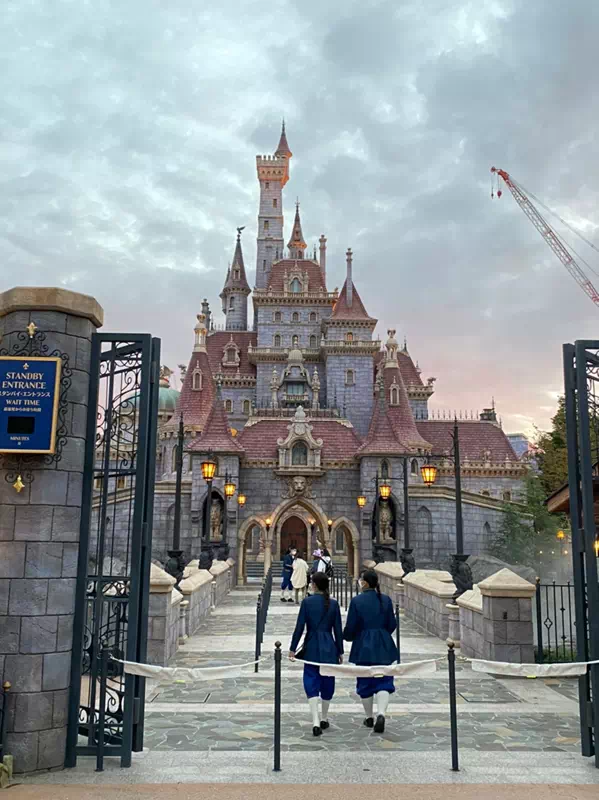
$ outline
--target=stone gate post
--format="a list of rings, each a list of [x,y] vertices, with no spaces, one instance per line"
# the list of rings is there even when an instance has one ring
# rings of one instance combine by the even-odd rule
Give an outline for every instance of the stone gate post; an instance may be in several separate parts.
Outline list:
[[[14,756],[15,772],[23,772],[64,766],[74,606],[90,363],[91,335],[103,323],[103,310],[94,298],[59,288],[17,287],[0,294],[0,350],[13,351],[28,332],[47,349],[48,356],[57,350],[67,355],[71,382],[62,395],[64,414],[64,429],[57,432],[61,442],[56,460],[42,456],[33,456],[23,472],[22,486],[14,479],[14,457],[0,453],[0,681],[9,680],[12,685],[8,726],[7,751]],[[69,373],[63,360],[63,376]]]

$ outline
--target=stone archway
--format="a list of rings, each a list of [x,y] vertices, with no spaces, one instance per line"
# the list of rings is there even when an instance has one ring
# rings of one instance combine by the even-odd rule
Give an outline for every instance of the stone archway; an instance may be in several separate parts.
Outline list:
[[[360,550],[359,531],[355,524],[345,516],[336,519],[333,524],[331,536],[334,537],[338,529],[342,528],[346,534],[346,541],[348,553],[348,572],[355,577],[359,576],[360,568]]]
[[[237,568],[238,584],[245,584],[247,581],[247,563],[246,540],[255,526],[259,526],[261,533],[261,541],[266,543],[266,529],[263,520],[257,516],[252,516],[243,522],[238,530],[237,539],[238,544],[237,551],[238,558],[237,561]]]
[[[265,570],[269,569],[266,564],[270,565],[273,555],[277,556],[280,551],[280,540],[281,528],[287,518],[292,515],[299,516],[306,522],[310,531],[310,521],[314,520],[315,535],[323,539],[326,547],[331,550],[332,540],[328,532],[327,517],[322,508],[312,501],[304,497],[294,497],[279,504],[272,514],[272,523],[266,544],[265,561]]]

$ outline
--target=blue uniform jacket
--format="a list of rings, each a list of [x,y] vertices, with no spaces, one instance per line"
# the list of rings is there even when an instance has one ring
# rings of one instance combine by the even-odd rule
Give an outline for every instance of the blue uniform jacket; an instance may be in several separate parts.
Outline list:
[[[378,665],[388,665],[398,660],[398,651],[392,635],[396,628],[396,623],[392,601],[388,596],[383,594],[379,595],[375,590],[366,590],[352,599],[349,609],[346,624],[343,635],[345,640],[352,642],[349,661],[354,664],[367,666]]]
[[[328,610],[325,614],[325,603],[324,596],[320,594],[314,594],[304,599],[301,605],[295,629],[290,646],[290,651],[295,652],[305,628],[306,632],[304,651],[305,660],[321,663],[337,664],[339,656],[343,654],[343,641],[341,617],[339,606],[335,599],[330,599]]]
[[[289,576],[291,576],[293,569],[293,565],[294,559],[291,554],[285,554],[283,561],[283,571]]]

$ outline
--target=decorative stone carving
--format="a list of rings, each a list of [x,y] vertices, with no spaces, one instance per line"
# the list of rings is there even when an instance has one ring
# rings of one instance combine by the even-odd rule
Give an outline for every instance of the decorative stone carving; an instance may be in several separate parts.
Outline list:
[[[301,496],[312,499],[313,495],[311,487],[312,482],[311,479],[301,476],[295,476],[287,480],[287,489],[283,493],[283,497],[287,499],[288,498],[299,497]]]
[[[288,436],[284,439],[277,439],[279,451],[279,470],[286,472],[302,473],[311,472],[321,474],[321,454],[323,443],[323,439],[315,439],[312,435],[313,426],[308,423],[306,414],[301,404],[297,409],[291,423],[288,427]],[[305,462],[300,465],[293,463],[293,451],[294,445],[301,441],[307,450]]]
[[[239,367],[240,363],[240,349],[233,339],[233,335],[231,334],[229,342],[224,346],[223,352],[222,365],[225,367]]]
[[[393,516],[388,501],[381,499],[379,510],[379,526],[380,536],[382,540],[392,540],[393,522]]]

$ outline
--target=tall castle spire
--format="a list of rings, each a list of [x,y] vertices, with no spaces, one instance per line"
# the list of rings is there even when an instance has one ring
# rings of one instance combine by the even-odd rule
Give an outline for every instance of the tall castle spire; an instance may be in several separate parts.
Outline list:
[[[237,230],[237,238],[233,261],[228,270],[224,287],[220,295],[223,304],[222,308],[226,318],[226,330],[247,330],[247,298],[251,291],[247,281],[241,243],[241,233],[244,228],[240,226]]]
[[[260,183],[260,200],[258,222],[256,273],[256,289],[266,289],[273,262],[282,259],[284,254],[282,196],[282,191],[289,178],[289,162],[292,154],[287,141],[284,121],[279,142],[275,155],[257,155],[256,160],[258,179]]]
[[[302,230],[299,209],[299,199],[296,203],[296,212],[291,237],[288,244],[290,258],[295,259],[304,259],[304,252],[307,247]]]

